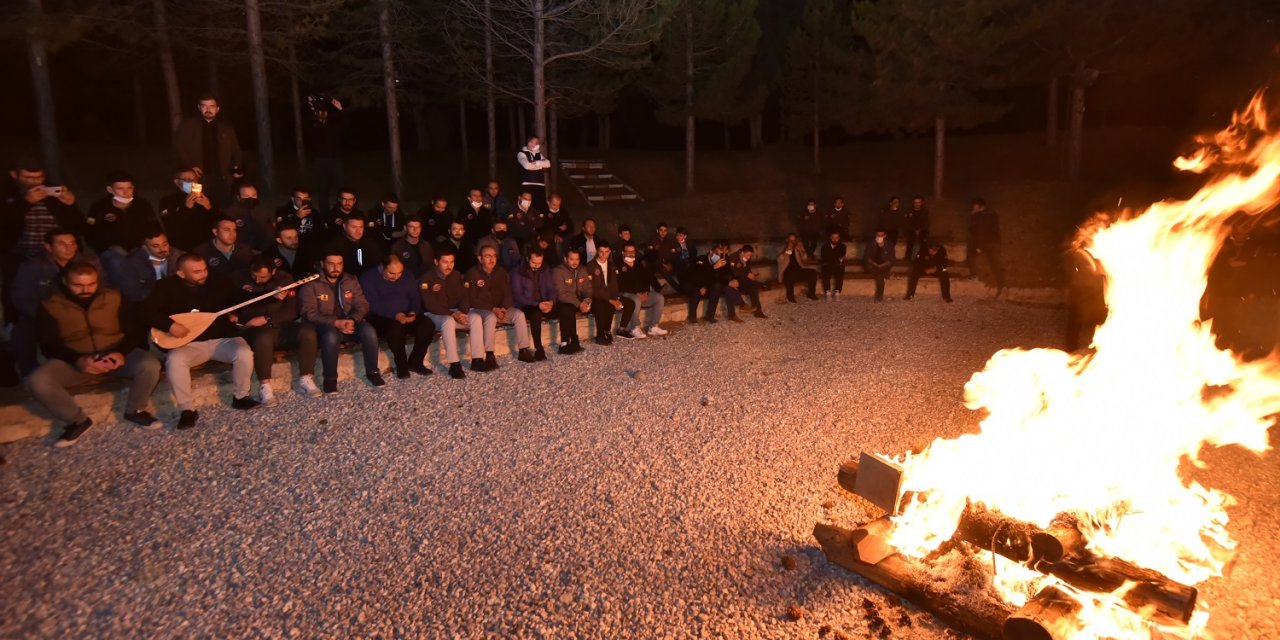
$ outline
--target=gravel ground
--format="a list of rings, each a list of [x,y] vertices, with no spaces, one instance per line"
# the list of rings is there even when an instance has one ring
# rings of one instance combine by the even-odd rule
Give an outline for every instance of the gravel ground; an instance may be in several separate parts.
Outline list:
[[[978,417],[961,407],[961,385],[1000,346],[1056,344],[1062,324],[1061,310],[980,299],[981,287],[961,285],[956,305],[944,305],[930,289],[915,301],[872,304],[862,281],[845,300],[772,307],[770,319],[675,328],[669,338],[587,347],[587,353],[528,366],[506,358],[500,371],[453,382],[443,375],[395,382],[380,390],[347,381],[336,397],[308,401],[286,391],[279,407],[243,415],[224,408],[202,412],[201,426],[189,433],[154,433],[113,425],[98,426],[70,451],[31,441],[9,447],[0,474],[0,637],[254,637],[805,638],[860,637],[931,638],[955,636],[927,616],[825,562],[810,534],[816,520],[851,525],[870,516],[835,485],[836,465],[859,450],[896,452],[921,441],[974,429]],[[1242,498],[1235,512],[1242,549],[1235,574],[1209,587],[1219,637],[1280,637],[1275,619],[1247,620],[1280,605],[1276,562],[1278,466],[1275,459],[1219,450],[1202,476]],[[1214,469],[1245,469],[1219,482]]]

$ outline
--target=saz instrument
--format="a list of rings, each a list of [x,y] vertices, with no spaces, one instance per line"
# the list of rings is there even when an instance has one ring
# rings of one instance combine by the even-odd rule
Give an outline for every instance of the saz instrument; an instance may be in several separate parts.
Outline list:
[[[218,312],[208,312],[194,311],[170,315],[171,320],[189,329],[187,335],[181,338],[174,336],[167,332],[152,328],[151,336],[156,345],[163,349],[174,349],[190,343],[202,334],[218,317],[244,307],[315,280],[319,278],[319,273],[310,276]]]

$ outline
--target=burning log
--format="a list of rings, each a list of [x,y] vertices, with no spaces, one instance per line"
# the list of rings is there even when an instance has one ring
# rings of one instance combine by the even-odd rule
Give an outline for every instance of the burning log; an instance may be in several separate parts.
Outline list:
[[[1013,519],[991,511],[981,504],[969,503],[960,518],[953,540],[961,540],[1018,562],[1025,563],[1033,567],[1043,563],[1053,564],[1083,548],[1083,538],[1071,518],[1060,516],[1049,529],[1042,529],[1033,524]]]
[[[1153,570],[1143,568],[1118,558],[1100,558],[1087,554],[1070,557],[1051,566],[1046,572],[1083,591],[1102,593],[1113,593],[1132,583],[1131,587],[1122,592],[1121,598],[1127,606],[1142,613],[1148,618],[1161,624],[1186,625],[1194,612],[1198,594],[1197,588],[1178,583]]]
[[[1068,640],[1076,635],[1080,628],[1076,615],[1082,607],[1078,601],[1056,586],[1050,586],[1043,589],[1016,612],[1004,621],[1002,631],[1004,640]]]

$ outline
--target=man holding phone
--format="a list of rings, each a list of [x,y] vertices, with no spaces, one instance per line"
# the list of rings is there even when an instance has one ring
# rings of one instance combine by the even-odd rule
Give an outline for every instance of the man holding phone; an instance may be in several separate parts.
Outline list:
[[[221,108],[215,95],[205,94],[200,97],[197,105],[200,116],[185,118],[174,132],[173,143],[178,168],[191,170],[202,185],[204,192],[220,210],[230,205],[233,181],[243,177],[242,152],[234,129],[228,122],[218,117]]]
[[[359,279],[370,305],[368,320],[386,341],[392,353],[396,376],[401,379],[410,378],[410,372],[428,376],[433,372],[423,364],[435,331],[434,325],[422,312],[422,301],[416,280],[412,273],[406,274],[406,265],[399,256],[393,254],[385,257],[377,268],[365,271]],[[413,336],[413,351],[406,356],[406,340],[411,331]]]

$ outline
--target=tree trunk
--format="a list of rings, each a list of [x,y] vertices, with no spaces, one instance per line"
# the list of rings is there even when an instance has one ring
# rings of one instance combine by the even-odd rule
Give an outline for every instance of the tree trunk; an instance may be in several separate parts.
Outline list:
[[[379,0],[379,29],[381,41],[384,85],[393,187],[396,194],[403,195],[404,191],[403,176],[403,162],[401,153],[399,113],[397,103],[397,92],[395,84],[395,72],[390,29],[390,0]]]
[[[259,0],[245,0],[247,32],[249,43],[250,67],[253,90],[258,139],[259,163],[262,184],[260,189],[266,193],[273,193],[274,181],[274,156],[271,131],[270,112],[267,90],[267,79],[260,18]]]
[[[546,49],[545,36],[545,0],[533,0],[534,41],[533,46],[533,116],[534,134],[545,141],[547,134],[547,126],[546,117],[547,101],[545,77],[545,55]]]
[[[935,147],[933,193],[933,198],[941,198],[943,193],[945,149],[946,119],[940,115],[935,118]]]
[[[1048,86],[1047,99],[1046,142],[1048,146],[1056,146],[1058,137],[1058,106],[1059,78],[1055,76],[1050,79]]]
[[[147,142],[146,109],[145,111],[143,82],[141,75],[137,73],[131,74],[133,87],[133,95],[136,139],[137,145],[146,146]]]
[[[695,188],[694,176],[695,164],[695,146],[696,138],[694,110],[694,76],[695,72],[693,46],[693,20],[692,11],[686,5],[684,14],[686,34],[685,104],[686,110],[685,135],[685,193],[692,193]]]
[[[291,98],[293,113],[293,128],[298,176],[306,176],[306,164],[304,131],[299,79],[298,74],[298,64],[295,44],[290,40],[287,51],[290,79]]]
[[[1083,139],[1083,128],[1085,108],[1085,93],[1086,85],[1084,65],[1081,61],[1073,78],[1072,87],[1067,163],[1067,172],[1070,182],[1077,182],[1080,177],[1081,162]]]
[[[559,156],[559,141],[558,112],[556,102],[551,102],[548,106],[549,134],[547,141],[547,158],[551,163],[551,167],[548,171],[547,178],[547,196],[549,197],[557,190],[557,160]]]
[[[750,122],[750,148],[754,150],[763,147],[763,116],[762,112],[758,112],[751,117]]]
[[[56,124],[54,103],[49,74],[46,42],[44,31],[44,16],[41,0],[28,0],[27,5],[30,16],[30,21],[27,31],[29,64],[31,69],[39,135],[47,179],[46,184],[57,185],[62,184],[60,153]]]
[[[507,110],[508,118],[508,132],[511,146],[515,149],[519,149],[518,137],[519,139],[516,121],[516,112],[518,108],[518,103],[511,103]]]
[[[428,152],[430,147],[429,140],[429,133],[427,127],[427,121],[423,107],[419,106],[412,109],[411,116],[413,118],[417,143],[417,150],[420,152]]]
[[[459,127],[461,154],[463,175],[465,176],[470,164],[469,155],[469,145],[467,127],[467,109],[465,97],[459,97],[458,101],[459,111]]]
[[[166,93],[171,131],[176,129],[182,117],[180,91],[166,16],[166,0],[153,0],[153,10],[156,30],[157,46]]]
[[[494,69],[492,35],[491,4],[492,0],[485,0],[484,4],[485,14],[485,56],[486,112],[488,143],[488,171],[487,176],[489,180],[497,180],[497,149],[496,100],[494,85]]]
[[[526,111],[523,104],[516,103],[513,107],[517,110],[518,122],[518,136],[513,142],[513,146],[518,150],[523,147],[528,140],[528,133]]]

